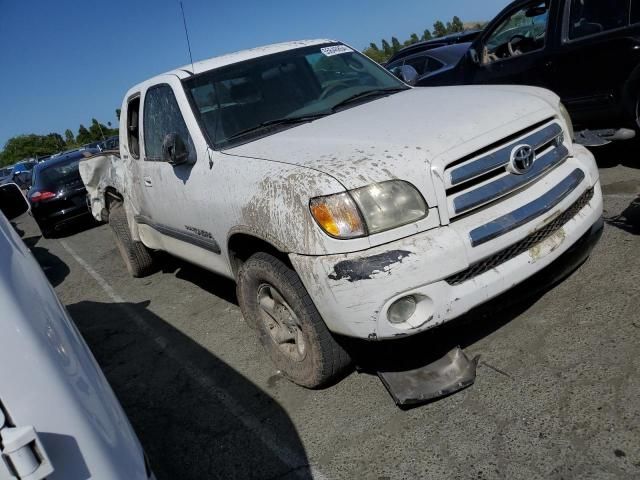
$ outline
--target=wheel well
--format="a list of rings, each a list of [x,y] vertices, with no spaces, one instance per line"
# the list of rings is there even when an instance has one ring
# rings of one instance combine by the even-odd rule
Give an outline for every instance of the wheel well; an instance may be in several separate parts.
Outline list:
[[[270,243],[260,238],[248,234],[240,233],[236,233],[229,238],[228,245],[229,259],[234,277],[236,277],[243,263],[249,259],[254,253],[262,252],[270,254],[282,261],[291,268],[293,268],[291,263],[287,254],[274,246]]]
[[[123,199],[122,195],[113,187],[108,187],[105,191],[105,207],[108,211],[114,203],[122,203]]]

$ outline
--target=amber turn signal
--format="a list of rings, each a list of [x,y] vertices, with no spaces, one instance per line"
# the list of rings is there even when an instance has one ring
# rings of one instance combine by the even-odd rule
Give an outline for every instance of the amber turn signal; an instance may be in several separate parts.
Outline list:
[[[359,211],[348,192],[324,197],[313,198],[310,203],[310,210],[314,218],[323,231],[334,238],[345,239],[355,238],[364,236],[366,232],[365,226]]]

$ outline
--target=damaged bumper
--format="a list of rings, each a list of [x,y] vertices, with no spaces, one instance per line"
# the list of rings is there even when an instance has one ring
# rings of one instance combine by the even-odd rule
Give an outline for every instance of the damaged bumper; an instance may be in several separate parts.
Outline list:
[[[338,334],[359,338],[387,339],[419,333],[454,319],[520,284],[560,259],[563,255],[580,247],[588,254],[602,231],[603,200],[596,167],[587,162],[580,166],[581,158],[574,158],[575,166],[583,169],[581,180],[569,193],[564,193],[549,209],[527,223],[521,222],[489,241],[474,246],[472,232],[478,229],[479,216],[474,216],[388,244],[357,253],[315,257],[291,254],[290,259],[330,330]],[[531,201],[532,192],[539,199],[566,179],[562,172],[553,172],[525,193],[516,195],[499,204],[499,212],[487,209],[480,224],[502,218],[505,213],[518,211],[518,207]],[[389,321],[389,308],[404,297],[411,297],[415,304],[414,313],[400,324]]]

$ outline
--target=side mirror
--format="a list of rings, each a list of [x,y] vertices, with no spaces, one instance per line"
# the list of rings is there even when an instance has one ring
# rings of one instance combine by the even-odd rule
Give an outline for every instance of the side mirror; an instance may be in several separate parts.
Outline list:
[[[5,216],[10,220],[11,220],[29,211],[30,207],[20,188],[14,183],[9,183],[0,186],[0,209]]]
[[[473,63],[477,65],[480,64],[480,59],[478,53],[478,51],[474,48],[470,48],[468,52],[469,57]]]
[[[163,160],[175,166],[188,162],[189,158],[189,152],[186,143],[178,133],[172,132],[165,135],[162,146],[162,152]]]
[[[419,75],[415,68],[409,65],[402,65],[398,70],[397,76],[402,80],[409,85],[415,85]]]

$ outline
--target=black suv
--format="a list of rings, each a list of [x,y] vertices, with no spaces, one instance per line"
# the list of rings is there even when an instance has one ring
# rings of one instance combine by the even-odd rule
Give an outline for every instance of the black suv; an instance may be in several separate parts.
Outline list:
[[[416,86],[430,86],[460,84],[519,84],[545,87],[557,93],[571,114],[577,127],[595,130],[583,133],[583,143],[596,145],[596,139],[626,139],[633,136],[634,132],[623,128],[640,129],[640,0],[517,0],[504,9],[484,30],[472,44],[468,52],[454,68],[417,80]]]

